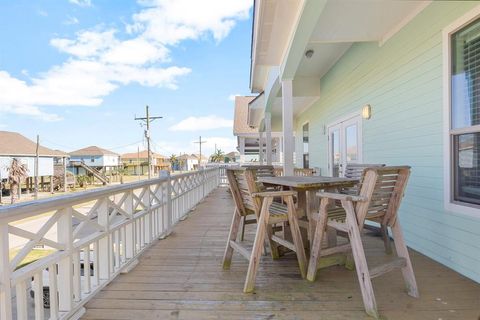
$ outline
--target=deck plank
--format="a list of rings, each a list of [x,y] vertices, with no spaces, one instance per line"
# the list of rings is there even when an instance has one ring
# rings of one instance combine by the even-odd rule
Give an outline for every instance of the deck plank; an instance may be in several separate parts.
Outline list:
[[[84,319],[370,319],[363,311],[363,305],[355,273],[342,267],[327,268],[318,273],[317,282],[310,283],[300,278],[295,257],[290,255],[274,262],[269,256],[263,257],[258,271],[255,294],[243,294],[242,290],[248,264],[240,255],[234,254],[231,270],[222,270],[222,258],[231,218],[233,203],[226,189],[219,188],[197,207],[187,219],[179,223],[167,239],[160,241],[141,256],[138,266],[129,273],[121,275],[101,291],[87,304]],[[394,271],[373,280],[379,311],[385,319],[469,319],[478,320],[480,316],[480,285],[437,263],[417,252],[410,251],[420,291],[420,299],[413,299],[406,294],[400,271]],[[368,261],[371,266],[384,261],[383,244],[380,238],[365,234],[364,239]],[[246,239],[251,239],[255,226],[247,226]]]

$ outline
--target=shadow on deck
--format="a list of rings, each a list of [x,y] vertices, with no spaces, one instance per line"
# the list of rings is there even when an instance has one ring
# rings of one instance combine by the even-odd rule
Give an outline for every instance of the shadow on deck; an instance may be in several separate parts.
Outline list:
[[[235,253],[230,271],[222,271],[221,263],[233,209],[233,202],[226,188],[218,188],[197,207],[185,221],[179,223],[167,239],[160,241],[141,256],[138,266],[129,273],[121,275],[106,287],[87,304],[84,319],[371,319],[365,314],[355,271],[349,271],[342,267],[332,267],[319,271],[316,282],[310,283],[300,278],[295,257],[289,256],[273,262],[269,256],[263,257],[257,277],[256,294],[243,294],[242,290],[246,274],[247,261]],[[480,319],[480,285],[412,250],[411,256],[420,292],[420,299],[411,298],[405,292],[403,280],[400,271],[394,271],[373,280],[379,311],[384,319]],[[380,239],[368,234],[363,238],[367,244],[367,257],[372,266],[383,257],[383,244]],[[246,227],[252,234],[255,226],[251,225]],[[245,239],[253,239],[247,234]]]

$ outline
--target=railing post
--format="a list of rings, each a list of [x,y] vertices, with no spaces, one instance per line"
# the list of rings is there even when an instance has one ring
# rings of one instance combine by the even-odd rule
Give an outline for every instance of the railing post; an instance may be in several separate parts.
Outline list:
[[[9,239],[8,224],[5,223],[0,225],[0,320],[8,320],[12,319],[12,307],[11,284],[11,273],[9,257]]]
[[[110,276],[111,264],[111,254],[110,239],[109,220],[107,199],[101,199],[97,200],[102,202],[99,206],[97,210],[98,214],[98,224],[105,228],[104,235],[99,241],[99,269],[98,271],[100,280],[108,280]]]
[[[65,250],[67,253],[67,257],[63,258],[58,265],[58,284],[59,306],[59,312],[67,312],[71,310],[73,305],[73,272],[72,257],[73,243],[72,220],[71,208],[64,208],[62,214],[57,223],[57,230],[58,242],[65,244]]]
[[[170,173],[171,172],[166,172],[167,179],[166,184],[166,208],[167,222],[167,226],[165,234],[165,237],[169,235],[171,231],[173,219],[172,200],[172,179]]]
[[[133,196],[133,191],[130,190],[124,203],[124,209],[130,216],[130,223],[125,226],[125,248],[126,246],[125,257],[127,259],[132,259],[135,254],[134,228],[134,219]]]
[[[203,194],[202,199],[206,198],[205,197],[205,186],[206,182],[205,169],[202,169],[202,174],[201,172],[202,178],[202,188]]]
[[[146,189],[142,200],[146,207],[146,213],[143,220],[144,226],[143,233],[144,231],[144,238],[143,236],[144,241],[143,245],[146,245],[150,243],[152,239],[152,234],[151,236],[152,228],[152,220],[151,199],[151,186],[147,184]]]

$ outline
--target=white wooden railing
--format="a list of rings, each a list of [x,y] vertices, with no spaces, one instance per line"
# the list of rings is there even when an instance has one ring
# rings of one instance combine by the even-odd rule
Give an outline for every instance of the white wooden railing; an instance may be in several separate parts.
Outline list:
[[[93,296],[121,272],[128,272],[137,262],[137,257],[158,239],[167,236],[174,225],[208,194],[220,184],[219,168],[209,168],[204,170],[131,183],[47,199],[23,203],[0,209],[0,319],[59,319],[78,318],[84,311],[83,305]],[[23,259],[39,246],[53,250],[49,255],[18,269]],[[44,308],[44,297],[49,305],[48,309]],[[33,305],[29,292],[33,292]]]

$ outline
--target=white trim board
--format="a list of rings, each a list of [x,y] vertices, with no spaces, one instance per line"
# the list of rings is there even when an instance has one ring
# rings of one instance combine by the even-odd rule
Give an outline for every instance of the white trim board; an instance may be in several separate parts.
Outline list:
[[[480,5],[472,9],[443,29],[442,42],[443,54],[443,115],[444,121],[443,125],[444,155],[444,207],[448,212],[457,213],[480,219],[480,209],[466,205],[455,203],[452,200],[452,176],[451,141],[450,127],[451,119],[450,108],[451,90],[450,86],[451,70],[451,46],[450,39],[451,35],[473,21],[480,17]]]

